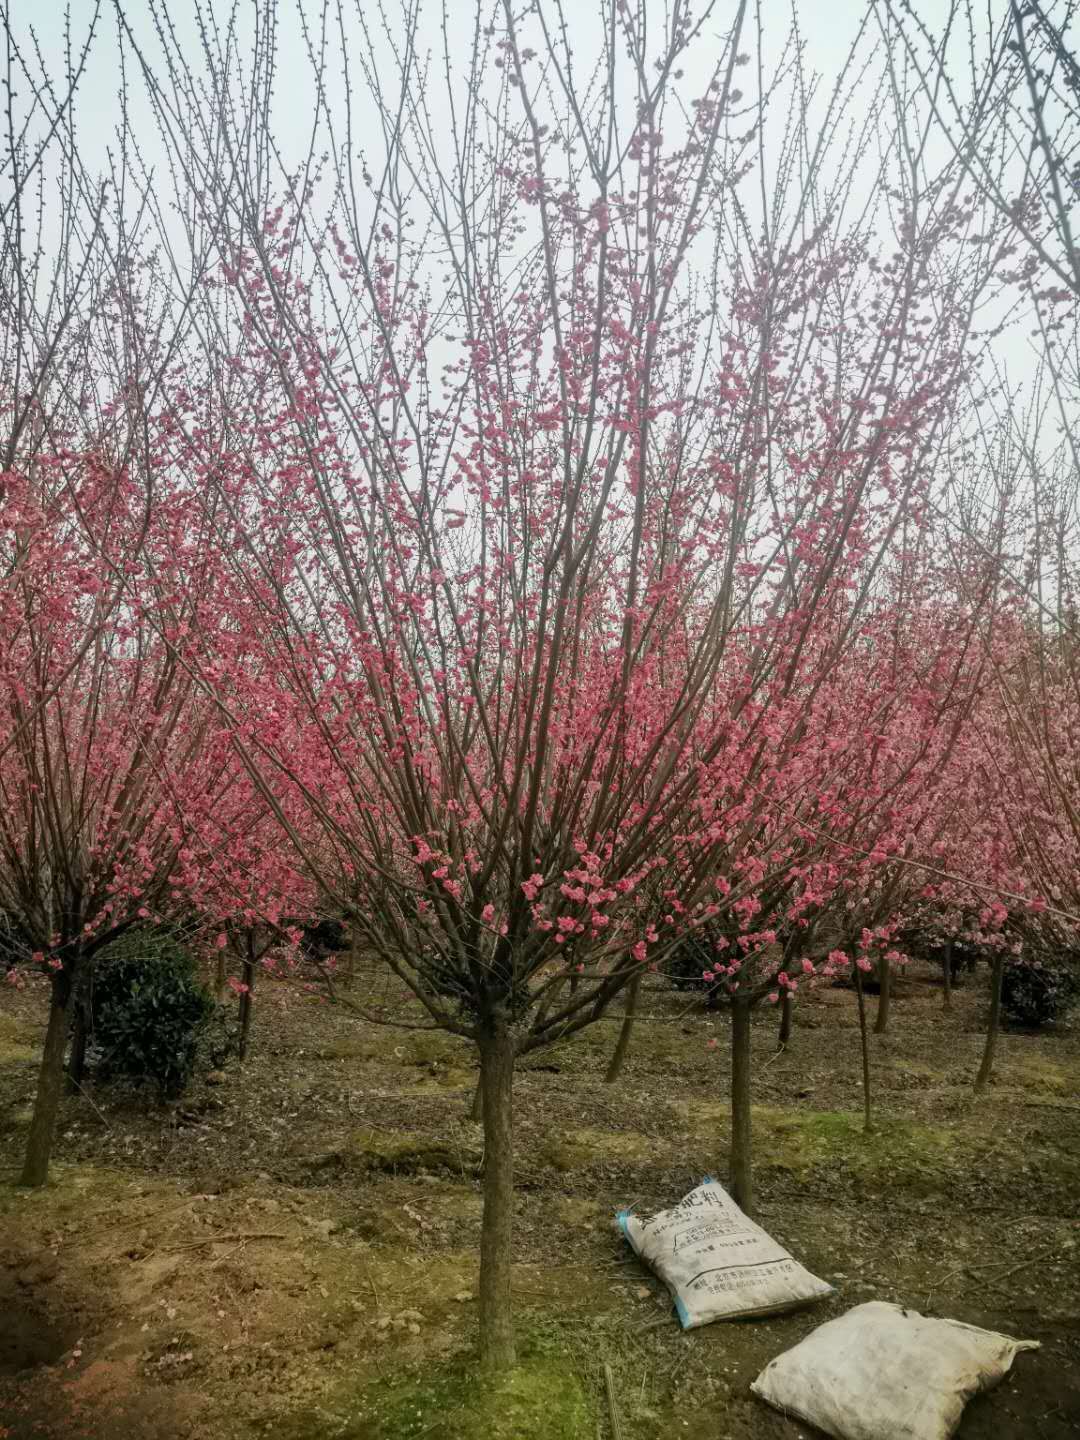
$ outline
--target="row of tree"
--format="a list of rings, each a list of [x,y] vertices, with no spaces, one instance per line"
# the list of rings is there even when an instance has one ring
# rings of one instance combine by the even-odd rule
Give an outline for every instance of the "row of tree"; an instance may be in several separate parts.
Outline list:
[[[1018,177],[1007,153],[1020,87],[1044,84],[1057,30],[1029,5],[992,42],[992,77],[953,126],[943,110],[940,59],[883,6],[867,11],[881,35],[819,101],[797,30],[772,50],[745,5],[602,8],[590,74],[557,4],[518,13],[508,0],[482,12],[467,42],[444,24],[445,111],[428,108],[435,75],[418,7],[405,7],[397,30],[336,37],[327,8],[301,30],[316,99],[304,144],[278,144],[270,123],[282,17],[260,2],[249,36],[234,11],[187,36],[160,8],[147,35],[115,6],[124,103],[105,181],[89,172],[74,101],[87,53],[71,49],[66,85],[46,79],[7,26],[8,63],[31,98],[10,125],[2,221],[4,428],[0,668],[0,904],[11,958],[50,974],[52,1005],[23,1179],[46,1178],[71,1012],[100,952],[133,927],[195,917],[212,947],[239,946],[251,980],[267,937],[296,944],[290,916],[342,914],[362,948],[402,980],[427,1019],[478,1046],[485,1136],[480,1332],[487,1364],[509,1364],[514,1061],[583,1028],[690,942],[733,1004],[734,1173],[749,1204],[750,1007],[811,977],[892,964],[901,930],[929,905],[1003,952],[1009,913],[1039,916],[1068,942],[1080,910],[1080,662],[1075,609],[1077,455],[1047,434],[1074,414],[1075,250],[1044,120]],[[1034,320],[1050,360],[1020,411],[995,365],[1010,334]],[[894,110],[860,104],[873,64]]]

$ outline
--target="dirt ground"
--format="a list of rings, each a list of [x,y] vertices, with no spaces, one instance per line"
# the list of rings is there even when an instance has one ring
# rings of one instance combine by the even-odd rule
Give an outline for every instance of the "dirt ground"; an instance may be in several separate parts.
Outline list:
[[[552,1440],[612,1435],[603,1372],[610,1365],[626,1440],[792,1440],[812,1433],[754,1400],[748,1386],[765,1363],[825,1320],[874,1297],[1041,1341],[998,1389],[968,1405],[960,1440],[1057,1440],[1080,1435],[1080,1018],[1039,1034],[1005,1033],[990,1095],[972,1097],[986,1000],[981,977],[958,990],[947,1013],[934,975],[912,966],[895,999],[889,1035],[872,1038],[876,1130],[862,1133],[856,1000],[839,987],[801,997],[791,1047],[775,1054],[776,1011],[757,1014],[754,1127],[760,1222],[838,1290],[833,1299],[797,1314],[680,1332],[664,1289],[629,1253],[611,1223],[615,1207],[661,1208],[710,1174],[726,1174],[728,1021],[661,987],[648,994],[621,1082],[602,1083],[617,1024],[603,1021],[565,1046],[524,1061],[516,1092],[518,1153],[515,1287],[522,1366],[511,1384],[486,1390],[469,1376],[475,1329],[481,1133],[467,1117],[476,1071],[469,1047],[449,1037],[375,1027],[314,997],[268,986],[257,1005],[253,1052],[169,1109],[101,1087],[65,1104],[51,1185],[31,1194],[12,1185],[26,1131],[44,1019],[43,995],[31,991],[0,996],[0,1435],[6,1440],[238,1440],[242,1437],[463,1440],[474,1435]]]

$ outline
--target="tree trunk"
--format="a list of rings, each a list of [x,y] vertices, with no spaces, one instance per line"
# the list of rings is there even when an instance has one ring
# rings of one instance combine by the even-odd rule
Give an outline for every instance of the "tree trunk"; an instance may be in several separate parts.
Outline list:
[[[481,1037],[480,1050],[484,1130],[483,1216],[480,1252],[479,1308],[480,1312],[480,1364],[486,1370],[500,1372],[511,1369],[515,1362],[515,1354],[511,1299],[511,1271],[513,1200],[513,1102],[514,1040],[504,1021],[497,1018]]]
[[[64,969],[53,975],[49,1016],[33,1112],[20,1182],[22,1186],[37,1187],[46,1183],[56,1127],[56,1121],[64,1084],[64,1059],[69,1027],[69,1003],[72,991],[73,976]]]
[[[470,1120],[475,1123],[480,1123],[483,1118],[483,1083],[481,1076],[478,1080],[474,1090],[470,1108]]]
[[[239,1004],[239,1028],[238,1055],[241,1062],[245,1060],[249,1045],[255,978],[255,964],[250,952],[249,943],[249,956],[242,961],[242,978],[245,989],[241,994]]]
[[[781,1007],[780,1026],[778,1040],[778,1050],[785,1050],[790,1042],[792,1030],[794,1001],[792,992],[785,989],[781,999]]]
[[[951,938],[945,942],[943,965],[943,1008],[951,1010],[952,999],[953,942]]]
[[[69,1094],[81,1093],[85,1074],[86,1054],[92,1019],[92,1002],[89,971],[82,978],[73,1002],[73,1014],[71,1050],[68,1061],[66,1089]]]
[[[1000,1024],[1001,997],[1004,966],[1004,952],[1000,949],[995,952],[992,964],[992,984],[990,1013],[984,1051],[974,1087],[977,1094],[983,1093],[987,1089],[991,1077],[995,1050]]]
[[[872,1128],[869,1049],[868,1042],[865,997],[861,970],[856,961],[854,971],[858,1005],[862,1060],[864,1131],[869,1132]]]
[[[605,1078],[605,1083],[614,1083],[619,1077],[632,1034],[637,1008],[638,997],[642,976],[640,971],[632,980],[628,988],[625,1013],[617,1041]]]
[[[347,972],[345,978],[347,984],[351,985],[354,981],[358,972],[362,949],[362,936],[358,925],[350,924],[350,944],[347,963]]]
[[[891,964],[883,954],[879,959],[878,967],[879,995],[874,1028],[876,1034],[886,1034],[889,1016],[891,993],[891,981],[892,977]]]
[[[227,974],[225,954],[224,950],[217,950],[215,978],[215,997],[218,1003],[222,1002],[226,985]]]
[[[753,1210],[753,1190],[751,1134],[751,1004],[747,998],[736,996],[732,1006],[732,1047],[731,1092],[732,1124],[730,1162],[730,1179],[733,1199],[749,1215]]]

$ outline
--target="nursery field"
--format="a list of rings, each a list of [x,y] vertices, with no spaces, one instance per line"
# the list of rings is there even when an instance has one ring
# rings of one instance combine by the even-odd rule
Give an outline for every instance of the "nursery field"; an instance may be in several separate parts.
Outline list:
[[[680,1331],[663,1287],[633,1258],[611,1222],[615,1207],[661,1208],[727,1163],[727,1018],[661,986],[647,993],[620,1082],[603,1083],[617,1026],[605,1023],[521,1066],[516,1092],[517,1179],[514,1282],[522,1363],[510,1379],[484,1386],[473,1379],[482,1130],[468,1118],[476,1071],[468,1047],[449,1036],[376,1027],[322,1001],[269,985],[259,1000],[249,1060],[203,1078],[171,1109],[104,1087],[65,1102],[51,1183],[35,1193],[14,1188],[46,1007],[35,991],[5,994],[0,1019],[0,1433],[8,1440],[59,1436],[92,1440],[194,1440],[518,1436],[552,1440],[613,1435],[604,1368],[608,1367],[624,1437],[790,1437],[811,1433],[755,1401],[748,1387],[765,1362],[849,1306],[874,1297],[1041,1341],[997,1390],[968,1405],[960,1440],[1060,1440],[1080,1434],[1080,1041],[1077,1027],[1002,1035],[991,1091],[973,1098],[986,995],[969,979],[945,1012],[936,977],[914,965],[897,988],[889,1034],[871,1037],[876,1129],[863,1134],[855,995],[839,987],[800,997],[791,1047],[775,1056],[776,1010],[757,1011],[754,1130],[759,1221],[838,1291],[833,1299],[795,1315]]]
[[[750,4],[748,0],[428,0],[77,0],[0,6],[6,116],[0,146],[0,1440],[811,1440],[810,1420],[850,1440],[1080,1440],[1080,332],[1078,0]]]

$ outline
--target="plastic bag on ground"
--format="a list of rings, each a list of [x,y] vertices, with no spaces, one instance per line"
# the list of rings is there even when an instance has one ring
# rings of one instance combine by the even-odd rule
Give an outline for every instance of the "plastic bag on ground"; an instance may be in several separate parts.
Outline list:
[[[617,1212],[617,1223],[638,1256],[663,1279],[673,1297],[680,1322],[685,1330],[718,1320],[783,1312],[831,1295],[834,1288],[810,1273],[767,1233],[747,1217],[717,1181],[707,1179],[672,1208],[643,1219],[627,1211]]]
[[[774,1407],[841,1440],[949,1440],[959,1424],[965,1404],[972,1396],[995,1385],[1009,1370],[1018,1352],[1040,1348],[1038,1342],[1020,1340],[951,1320],[924,1317],[918,1312],[885,1302],[868,1302],[815,1329],[806,1339],[769,1363],[750,1387],[754,1393]]]

